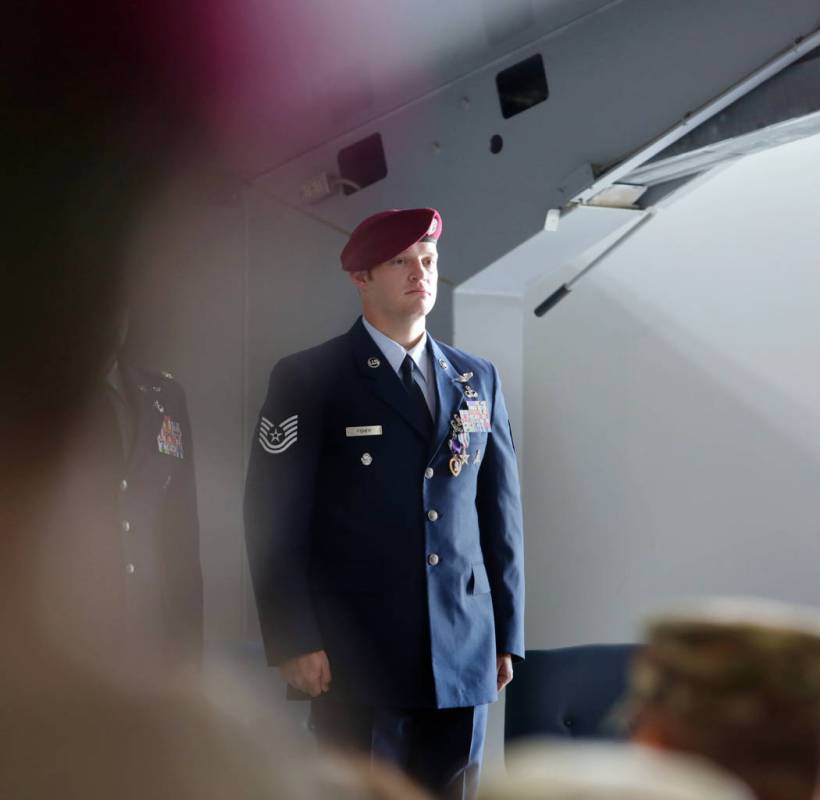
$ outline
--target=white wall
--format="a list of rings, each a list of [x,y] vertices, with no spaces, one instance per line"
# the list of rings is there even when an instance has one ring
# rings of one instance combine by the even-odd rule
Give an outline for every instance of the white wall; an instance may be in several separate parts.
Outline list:
[[[719,593],[757,594],[820,605],[820,500],[820,340],[818,242],[820,139],[809,139],[742,160],[667,208],[589,274],[571,295],[540,320],[530,312],[546,293],[535,286],[524,301],[524,415],[527,444],[524,461],[524,497],[528,544],[528,647],[551,647],[585,642],[631,640],[636,636],[636,623],[649,608],[684,595]]]

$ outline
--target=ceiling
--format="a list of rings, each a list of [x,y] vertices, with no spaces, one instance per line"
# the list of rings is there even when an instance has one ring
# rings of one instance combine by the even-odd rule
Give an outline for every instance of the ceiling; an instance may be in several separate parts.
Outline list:
[[[552,32],[568,29],[603,9],[619,5],[623,0],[452,0],[325,0],[247,0],[230,6],[230,19],[222,22],[233,26],[233,43],[223,120],[235,129],[224,131],[242,146],[237,158],[245,175],[256,176],[350,130],[439,89]]]

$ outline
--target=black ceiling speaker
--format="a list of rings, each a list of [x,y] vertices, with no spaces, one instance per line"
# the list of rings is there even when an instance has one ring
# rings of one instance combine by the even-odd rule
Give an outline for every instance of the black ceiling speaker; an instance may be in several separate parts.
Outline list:
[[[342,185],[345,196],[350,194],[383,179],[387,176],[387,166],[382,139],[380,133],[375,133],[339,151],[337,158],[340,177],[346,181],[350,181],[358,186],[358,189],[346,183]]]
[[[547,80],[542,55],[536,54],[513,65],[498,73],[496,77],[496,83],[503,117],[506,119],[528,110],[546,100],[549,94]]]

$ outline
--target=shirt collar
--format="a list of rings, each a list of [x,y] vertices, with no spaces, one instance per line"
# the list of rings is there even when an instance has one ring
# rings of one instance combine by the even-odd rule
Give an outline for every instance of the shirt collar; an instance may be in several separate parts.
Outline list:
[[[429,360],[426,356],[426,348],[428,337],[425,331],[419,341],[410,350],[406,350],[403,346],[377,329],[362,315],[363,325],[375,342],[396,373],[400,374],[401,365],[405,357],[409,354],[418,368],[426,382],[428,378],[428,366]]]

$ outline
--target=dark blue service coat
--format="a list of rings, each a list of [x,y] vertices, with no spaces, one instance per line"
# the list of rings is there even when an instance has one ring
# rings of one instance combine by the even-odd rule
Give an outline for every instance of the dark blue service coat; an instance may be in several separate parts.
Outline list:
[[[524,654],[523,538],[518,475],[508,416],[496,368],[488,362],[429,339],[438,405],[432,438],[410,395],[359,320],[347,334],[282,360],[274,367],[253,441],[245,497],[246,540],[262,630],[269,662],[276,665],[299,654],[326,649],[333,674],[331,695],[341,700],[390,707],[422,708],[472,706],[496,700],[496,653]],[[468,405],[466,393],[475,401],[486,400],[492,432],[469,434],[469,460],[456,478],[449,468],[452,418]]]
[[[125,443],[123,463],[109,477],[114,479],[122,562],[120,566],[130,623],[136,635],[144,635],[168,657],[197,663],[201,660],[203,644],[203,594],[193,446],[186,400],[181,386],[167,373],[153,373],[129,364],[121,364],[127,403],[133,423],[132,440]]]

